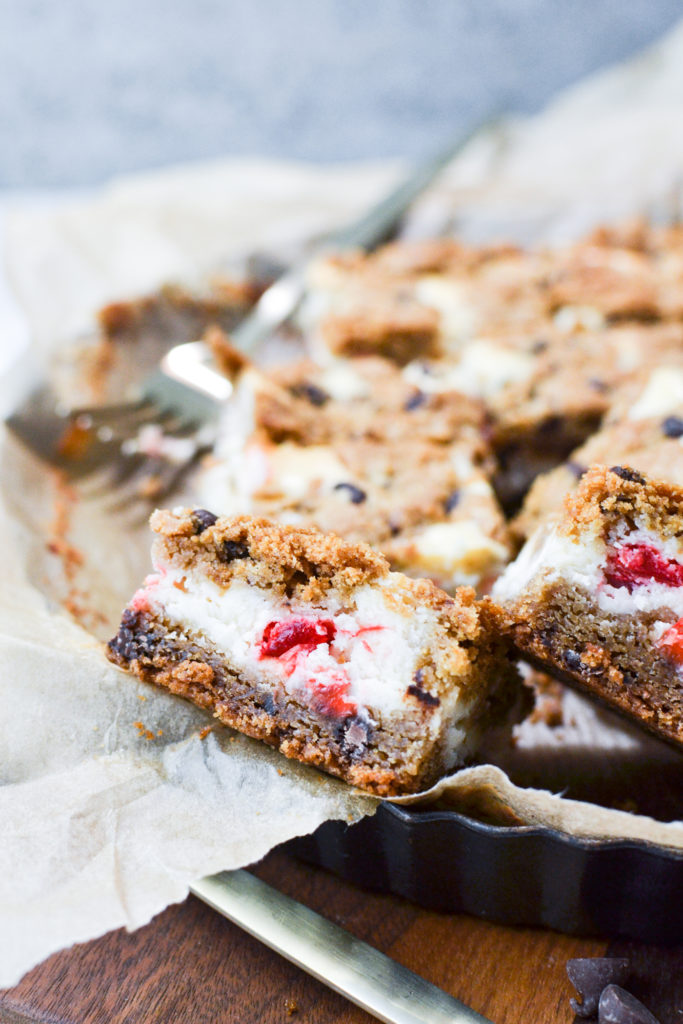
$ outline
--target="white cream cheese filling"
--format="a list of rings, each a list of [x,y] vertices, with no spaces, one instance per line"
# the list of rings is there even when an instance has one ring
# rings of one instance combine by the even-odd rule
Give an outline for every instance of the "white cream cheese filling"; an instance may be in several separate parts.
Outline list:
[[[683,617],[683,587],[676,587],[654,581],[636,585],[630,592],[626,586],[616,587],[605,582],[604,571],[609,548],[633,544],[647,544],[667,559],[683,560],[680,542],[675,537],[665,540],[647,529],[621,530],[609,538],[609,544],[597,537],[592,538],[584,537],[578,542],[558,533],[556,528],[540,527],[529,539],[515,561],[511,563],[494,585],[492,596],[501,601],[513,600],[528,587],[531,582],[542,574],[544,580],[559,579],[594,595],[600,609],[613,614],[622,615],[668,609],[678,618]]]
[[[162,569],[147,579],[144,590],[135,595],[138,605],[161,610],[167,619],[203,636],[244,678],[256,683],[265,676],[271,681],[277,681],[287,692],[310,695],[312,688],[349,682],[343,695],[358,706],[358,710],[371,709],[383,715],[399,712],[407,708],[407,689],[412,684],[417,654],[429,648],[430,612],[419,607],[410,615],[403,615],[387,606],[382,591],[385,580],[374,586],[364,585],[355,590],[355,611],[350,614],[332,606],[314,609],[307,605],[285,604],[270,591],[237,580],[224,590],[210,580],[174,569]],[[297,648],[291,656],[262,657],[261,647],[264,631],[269,623],[299,618],[332,620],[337,631],[331,644],[322,643],[311,649]]]

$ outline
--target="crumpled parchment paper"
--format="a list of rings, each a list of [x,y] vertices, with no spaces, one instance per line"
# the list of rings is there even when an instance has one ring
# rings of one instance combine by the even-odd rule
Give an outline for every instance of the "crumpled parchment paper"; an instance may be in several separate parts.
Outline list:
[[[184,899],[191,881],[207,873],[255,862],[273,846],[333,818],[352,821],[375,810],[378,801],[221,727],[192,705],[120,673],[103,658],[101,640],[113,632],[120,609],[148,568],[146,530],[124,510],[115,511],[107,494],[67,486],[3,432],[0,442],[0,986],[8,986],[52,951],[120,926],[139,927],[171,902]],[[398,164],[319,168],[235,160],[138,176],[83,199],[11,212],[6,223],[8,270],[40,357],[92,327],[93,312],[103,301],[144,292],[170,279],[190,284],[255,250],[296,246],[360,211],[396,179]],[[513,122],[473,143],[434,190],[417,205],[405,228],[410,235],[454,225],[470,236],[566,237],[603,218],[643,209],[670,208],[683,167],[683,25],[662,44],[631,64],[579,85],[530,122]],[[492,745],[485,755],[494,763],[462,770],[429,794],[471,811],[555,827],[583,836],[641,838],[683,850],[683,823],[588,803],[594,779],[610,777],[626,798],[642,779],[682,792],[683,757],[576,695],[566,696],[564,727],[525,723],[514,747]],[[0,378],[0,407],[18,399],[12,377]]]

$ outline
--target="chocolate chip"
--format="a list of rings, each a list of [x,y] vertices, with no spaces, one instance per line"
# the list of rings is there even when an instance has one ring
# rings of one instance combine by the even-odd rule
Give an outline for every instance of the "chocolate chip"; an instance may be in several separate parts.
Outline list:
[[[627,467],[617,466],[610,467],[610,472],[629,482],[635,482],[639,484],[645,484],[646,482],[645,478],[639,473],[634,470]]]
[[[440,705],[440,698],[424,690],[419,686],[411,684],[407,689],[407,693],[415,697],[426,706],[435,707]]]
[[[580,464],[574,461],[570,460],[566,463],[566,467],[572,474],[579,481],[587,471],[587,467]]]
[[[603,990],[599,998],[598,1011],[598,1018],[599,1024],[659,1024],[657,1018],[634,996],[616,984],[609,984]]]
[[[247,546],[242,543],[225,540],[217,550],[218,558],[222,561],[228,563],[234,560],[245,559],[249,557],[249,551]]]
[[[404,411],[411,411],[419,407],[425,403],[427,399],[427,397],[425,393],[417,389],[406,401],[404,405]]]
[[[298,397],[304,397],[314,406],[320,407],[326,404],[330,397],[327,392],[315,384],[308,382],[303,382],[294,386],[291,390],[294,395]]]
[[[274,716],[277,712],[277,706],[271,694],[265,694],[261,699],[261,704],[267,715]]]
[[[367,493],[355,485],[350,483],[343,482],[335,485],[334,490],[348,490],[350,501],[354,504],[361,504],[367,499]]]
[[[116,636],[109,641],[108,648],[121,661],[129,663],[136,660],[150,659],[158,649],[161,636],[161,631],[147,625],[148,620],[144,613],[136,612],[131,609],[126,609],[123,613],[121,623]]]
[[[580,655],[576,652],[568,649],[563,652],[562,657],[565,665],[571,670],[576,671],[582,669],[583,666]]]
[[[534,342],[531,347],[531,352],[534,354],[541,354],[547,349],[549,344],[547,340],[539,339]]]
[[[459,502],[461,497],[460,492],[456,489],[449,494],[445,500],[444,505],[446,513],[449,513],[455,509]]]
[[[683,419],[676,416],[668,416],[662,423],[662,430],[666,437],[677,438],[683,436]]]
[[[575,999],[570,1000],[571,1007],[575,1014],[581,1017],[591,1017],[596,1015],[601,994],[605,987],[614,983],[624,983],[630,974],[630,961],[625,958],[596,957],[570,959],[567,963],[566,968],[569,979],[583,999],[580,1004]]]
[[[369,728],[366,722],[356,716],[350,716],[342,722],[337,731],[337,738],[343,750],[352,757],[358,757],[362,755],[367,745],[369,738]]]
[[[596,378],[591,378],[588,382],[589,386],[595,391],[599,393],[604,393],[607,391],[608,387],[607,383],[603,380]]]
[[[217,516],[206,509],[195,509],[192,513],[192,517],[195,523],[195,533],[200,534],[205,530],[214,524],[217,520]]]
[[[424,675],[424,668],[420,668],[416,670],[413,676],[414,683],[421,687],[423,681]]]

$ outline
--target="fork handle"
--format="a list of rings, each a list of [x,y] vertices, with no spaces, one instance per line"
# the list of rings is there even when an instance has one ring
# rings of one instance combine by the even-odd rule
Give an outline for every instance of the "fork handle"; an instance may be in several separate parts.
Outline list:
[[[191,892],[262,942],[386,1024],[492,1024],[487,1019],[421,977],[308,908],[278,891],[244,870],[234,870],[202,879],[192,885]]]

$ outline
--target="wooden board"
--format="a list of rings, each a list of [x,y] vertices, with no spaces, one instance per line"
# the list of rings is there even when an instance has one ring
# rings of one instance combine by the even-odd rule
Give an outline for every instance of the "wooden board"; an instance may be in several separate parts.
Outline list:
[[[121,930],[55,955],[29,973],[16,987],[0,994],[0,1020],[5,1024],[25,1024],[37,1021],[65,1024],[126,1024],[158,1021],[168,1024],[364,1024],[373,1019],[260,944],[194,898],[169,908],[147,926],[131,934]],[[261,878],[303,902],[464,1001],[496,1024],[569,1024],[575,1019],[568,1002],[573,992],[564,968],[569,957],[603,955],[609,946],[605,941],[573,938],[542,930],[501,927],[469,917],[428,912],[394,897],[365,893],[323,871],[297,862],[281,852],[273,852],[254,870]],[[613,942],[610,953],[632,956],[637,970],[633,988],[660,1017],[661,1024],[680,1024],[683,1016],[683,947],[671,949]]]

